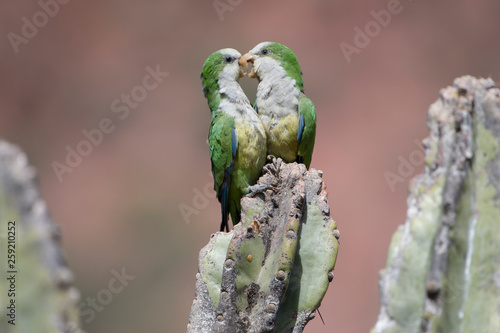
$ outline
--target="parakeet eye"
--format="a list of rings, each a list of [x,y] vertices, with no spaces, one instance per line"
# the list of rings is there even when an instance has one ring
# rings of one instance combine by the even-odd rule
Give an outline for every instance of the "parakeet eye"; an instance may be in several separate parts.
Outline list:
[[[228,63],[232,62],[233,58],[231,56],[227,56],[225,59],[226,62]]]
[[[267,55],[268,53],[268,49],[263,49],[261,52],[262,55]]]

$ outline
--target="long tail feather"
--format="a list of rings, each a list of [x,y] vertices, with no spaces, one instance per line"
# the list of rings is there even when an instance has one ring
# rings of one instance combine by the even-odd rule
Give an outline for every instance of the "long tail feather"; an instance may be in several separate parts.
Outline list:
[[[229,233],[229,223],[228,223],[230,211],[229,206],[229,192],[232,173],[233,161],[229,166],[225,171],[224,179],[221,190],[219,200],[221,204],[221,208],[222,218],[221,224],[220,231],[224,231],[224,229]]]
[[[229,218],[229,184],[227,183],[223,183],[222,188],[220,200],[221,205],[221,209],[222,219],[220,229],[221,232],[225,230],[228,232],[229,230],[229,226],[228,222]]]

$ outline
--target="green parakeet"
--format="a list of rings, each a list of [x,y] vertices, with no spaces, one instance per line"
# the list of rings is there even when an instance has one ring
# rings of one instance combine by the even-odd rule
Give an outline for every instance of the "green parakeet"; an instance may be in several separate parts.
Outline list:
[[[229,212],[234,226],[240,221],[241,208],[240,203],[241,197],[252,191],[251,186],[257,182],[266,161],[266,133],[261,121],[238,82],[239,78],[245,75],[239,65],[246,67],[247,63],[236,50],[227,48],[213,53],[204,64],[201,76],[204,94],[207,99],[212,117],[208,139],[210,150],[211,166],[214,179],[214,188],[221,206],[222,218],[220,231],[229,231],[228,218]]]
[[[253,67],[248,77],[256,77],[260,81],[257,90],[256,101],[254,106],[266,130],[268,154],[281,158],[286,162],[296,162],[305,164],[308,169],[310,167],[315,140],[316,124],[316,115],[314,106],[310,99],[305,96],[301,70],[296,57],[292,51],[284,45],[273,42],[262,42],[242,57],[247,61],[253,63]]]

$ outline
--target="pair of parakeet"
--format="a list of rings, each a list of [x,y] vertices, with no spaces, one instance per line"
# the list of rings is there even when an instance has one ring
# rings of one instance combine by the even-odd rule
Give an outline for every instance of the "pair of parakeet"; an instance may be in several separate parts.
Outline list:
[[[259,44],[243,56],[236,50],[228,48],[213,53],[205,62],[201,76],[205,97],[207,98],[212,117],[208,138],[214,186],[222,211],[221,231],[229,230],[229,213],[235,226],[240,220],[241,209],[240,201],[243,196],[260,189],[256,184],[266,162],[266,158],[269,154],[280,158],[287,162],[297,162],[305,164],[308,169],[311,161],[315,139],[316,125],[316,115],[314,106],[310,99],[305,96],[301,71],[296,57],[292,51],[282,44],[271,42],[264,42]],[[248,61],[254,64],[248,76],[259,80],[254,108],[237,81],[246,74],[241,67],[248,69]]]

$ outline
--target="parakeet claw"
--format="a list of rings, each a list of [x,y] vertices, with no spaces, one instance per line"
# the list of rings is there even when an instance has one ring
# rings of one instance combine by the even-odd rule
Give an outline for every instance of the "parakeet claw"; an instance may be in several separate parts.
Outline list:
[[[268,160],[273,163],[265,165],[263,169],[264,171],[273,175],[276,177],[279,177],[280,165],[281,167],[282,160],[281,158],[277,158],[272,155],[268,155]]]
[[[263,193],[268,190],[271,189],[275,189],[275,186],[266,184],[255,184],[257,185],[248,186],[247,188],[249,191],[249,193],[243,196],[246,197],[253,197],[258,194]]]

